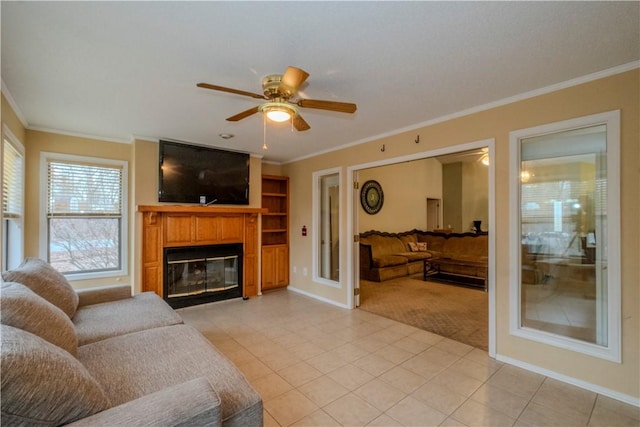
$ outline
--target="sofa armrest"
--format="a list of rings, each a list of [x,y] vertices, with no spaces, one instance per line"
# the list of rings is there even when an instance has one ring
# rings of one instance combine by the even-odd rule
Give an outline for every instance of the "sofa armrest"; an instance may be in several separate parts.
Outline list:
[[[84,306],[130,298],[132,294],[130,285],[116,285],[112,286],[108,286],[75,290],[79,298],[79,307]]]
[[[67,425],[76,427],[83,426],[193,426],[199,425],[220,426],[222,422],[220,401],[219,397],[206,378],[200,377],[153,393],[95,414]]]

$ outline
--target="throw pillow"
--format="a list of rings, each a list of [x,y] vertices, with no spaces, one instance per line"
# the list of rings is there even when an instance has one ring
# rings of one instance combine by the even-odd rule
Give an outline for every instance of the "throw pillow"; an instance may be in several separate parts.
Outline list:
[[[0,325],[2,344],[0,348],[1,356],[1,408],[3,425],[60,425],[69,423],[109,408],[111,404],[100,386],[81,363],[67,352],[28,332],[6,325]]]
[[[408,242],[409,247],[412,253],[413,252],[420,252],[427,251],[427,243],[425,242]]]
[[[73,323],[63,311],[36,294],[24,285],[14,282],[9,282],[2,285],[0,297],[0,320],[2,324],[7,325],[27,331],[67,351],[73,356],[77,355],[78,340]]]
[[[2,274],[2,278],[8,282],[18,282],[26,286],[43,298],[59,308],[66,313],[69,318],[72,318],[77,309],[79,300],[75,291],[63,275],[56,270],[43,260],[35,258],[27,258],[18,268],[6,272]]]

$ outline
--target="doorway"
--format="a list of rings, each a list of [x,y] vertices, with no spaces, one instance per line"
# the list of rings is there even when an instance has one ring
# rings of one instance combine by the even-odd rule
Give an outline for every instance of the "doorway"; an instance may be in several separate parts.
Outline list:
[[[470,151],[483,152],[487,158],[494,155],[494,140],[491,139],[435,150],[353,166],[347,168],[347,182],[353,181],[358,182],[363,180],[365,170],[379,167],[444,156],[448,156],[450,162],[454,155],[464,157],[470,155]],[[354,190],[352,197],[347,198],[347,216],[352,219],[348,222],[348,234],[354,235],[354,244],[348,245],[349,273],[349,305],[356,308],[359,304],[358,297],[361,292],[359,268],[360,265],[358,235],[362,231],[359,219],[359,190]],[[488,351],[490,356],[495,357],[495,233],[489,232],[488,239],[488,252],[489,256],[487,284],[488,328]],[[442,210],[447,201],[431,194],[423,195],[421,204],[424,208],[421,228],[425,230],[442,228],[446,220],[442,215]],[[486,182],[487,201],[485,206],[487,218],[483,221],[483,229],[494,230],[495,207],[494,176],[494,165],[492,161],[489,165],[484,164],[488,169],[488,178]],[[465,222],[462,227],[458,232],[468,232],[469,228]],[[385,202],[390,203],[390,199],[386,198]],[[398,232],[407,230],[391,230]]]
[[[440,221],[440,217],[441,199],[437,198],[429,198],[428,196],[427,200],[426,231],[433,231],[437,229],[441,229]]]

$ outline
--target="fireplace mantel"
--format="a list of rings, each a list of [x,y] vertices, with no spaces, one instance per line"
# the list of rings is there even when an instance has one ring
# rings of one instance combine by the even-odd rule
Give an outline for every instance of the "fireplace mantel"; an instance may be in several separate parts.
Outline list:
[[[243,244],[243,297],[257,296],[259,275],[258,254],[258,215],[267,211],[266,209],[246,207],[224,207],[176,205],[139,205],[137,210],[143,214],[142,229],[142,291],[153,291],[163,298],[163,253],[165,248],[176,247],[238,243]]]
[[[201,213],[210,214],[255,214],[266,213],[268,209],[262,208],[240,207],[220,207],[216,206],[186,205],[139,205],[137,209],[140,212],[180,213],[193,213],[197,214]]]

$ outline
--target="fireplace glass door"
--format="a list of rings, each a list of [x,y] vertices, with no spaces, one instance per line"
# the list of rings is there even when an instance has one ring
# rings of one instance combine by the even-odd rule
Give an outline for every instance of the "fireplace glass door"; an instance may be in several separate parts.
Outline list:
[[[209,292],[218,292],[238,287],[238,255],[233,256],[189,259],[172,261],[168,261],[168,297],[170,298],[197,295]]]
[[[227,244],[221,245],[175,248],[165,248],[164,297],[172,307],[177,308],[197,304],[233,298],[242,297],[242,259],[243,249],[242,244]]]

